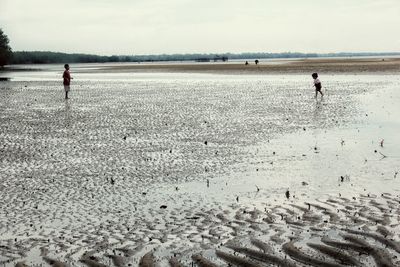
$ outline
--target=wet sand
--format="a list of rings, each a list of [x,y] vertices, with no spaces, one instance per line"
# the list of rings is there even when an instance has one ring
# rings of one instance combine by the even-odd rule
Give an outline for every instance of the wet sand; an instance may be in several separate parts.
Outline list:
[[[173,266],[270,266],[398,266],[400,253],[399,198],[398,172],[400,168],[399,141],[396,137],[399,129],[398,88],[400,77],[389,72],[382,75],[322,75],[326,91],[324,100],[315,100],[308,76],[291,74],[266,76],[153,73],[109,77],[103,73],[76,73],[70,101],[62,100],[62,88],[58,81],[46,80],[9,81],[0,83],[1,138],[0,169],[2,179],[0,185],[0,266],[39,266]]]
[[[153,72],[198,73],[242,74],[260,74],[311,73],[315,72],[328,73],[382,73],[389,74],[387,73],[397,74],[400,70],[400,58],[336,58],[311,58],[309,59],[282,59],[278,60],[274,59],[262,59],[257,66],[254,61],[249,61],[249,65],[244,65],[245,59],[242,63],[237,61],[214,63],[187,63],[183,62],[179,63],[136,63],[116,64],[109,66],[104,66],[88,71],[103,72]]]

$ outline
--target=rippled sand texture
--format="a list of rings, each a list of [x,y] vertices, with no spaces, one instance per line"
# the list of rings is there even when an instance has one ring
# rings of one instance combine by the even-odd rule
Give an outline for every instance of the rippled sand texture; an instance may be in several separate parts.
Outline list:
[[[230,173],[244,173],[253,168],[259,152],[252,149],[287,134],[319,129],[328,130],[358,122],[365,114],[358,97],[390,84],[386,78],[347,76],[330,76],[326,99],[316,102],[308,77],[294,75],[261,77],[208,75],[202,76],[181,75],[168,78],[151,75],[135,79],[100,81],[93,80],[79,81],[77,76],[68,101],[63,100],[62,88],[58,82],[0,82],[0,195],[0,266],[19,266],[39,264],[58,266],[189,266],[225,266],[229,263],[240,266],[264,266],[270,264],[285,266],[313,265],[318,266],[394,266],[399,263],[399,198],[394,194],[374,195],[354,194],[354,199],[334,196],[303,201],[308,194],[293,197],[292,192],[285,201],[285,189],[271,181],[265,182],[254,204],[251,199],[243,202],[241,193],[213,192],[207,198],[207,190],[222,181],[228,186]],[[192,183],[206,194],[199,196],[181,188]],[[282,199],[266,201],[274,191]],[[298,180],[299,187],[306,187],[310,180],[303,184]],[[290,162],[280,169],[290,169]],[[255,193],[261,189],[252,186]]]

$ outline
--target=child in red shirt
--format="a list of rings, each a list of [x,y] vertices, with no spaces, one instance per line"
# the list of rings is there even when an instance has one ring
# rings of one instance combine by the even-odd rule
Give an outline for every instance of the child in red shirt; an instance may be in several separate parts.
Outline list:
[[[68,99],[68,93],[70,90],[70,83],[71,79],[73,79],[70,74],[69,69],[69,65],[67,64],[64,65],[65,70],[63,74],[63,82],[65,94],[65,99]]]

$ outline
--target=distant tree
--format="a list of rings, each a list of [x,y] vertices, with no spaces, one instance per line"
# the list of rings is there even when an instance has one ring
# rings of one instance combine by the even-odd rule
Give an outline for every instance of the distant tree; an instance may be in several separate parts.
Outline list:
[[[108,58],[110,59],[107,61],[112,62],[119,62],[119,57],[115,55],[112,56]]]
[[[7,64],[8,64],[10,59],[11,59],[12,53],[12,51],[9,45],[9,40],[7,36],[3,32],[1,28],[0,30],[0,67],[2,67]]]

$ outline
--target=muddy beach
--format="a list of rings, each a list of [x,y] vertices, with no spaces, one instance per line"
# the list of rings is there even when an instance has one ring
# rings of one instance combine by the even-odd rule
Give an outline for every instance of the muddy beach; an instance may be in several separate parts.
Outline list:
[[[249,65],[244,64],[245,61],[235,60],[228,62],[222,62],[218,63],[212,62],[198,63],[182,62],[170,63],[166,62],[160,63],[159,62],[149,63],[144,62],[140,63],[112,64],[110,65],[104,64],[91,69],[86,69],[82,72],[102,72],[107,73],[114,72],[118,73],[123,72],[156,72],[163,73],[167,72],[180,73],[206,73],[235,74],[278,74],[289,73],[293,74],[304,73],[312,73],[317,70],[322,73],[355,74],[390,74],[398,74],[400,70],[400,58],[372,57],[356,58],[310,58],[300,59],[266,59],[260,60],[258,65],[253,61],[248,61]]]
[[[71,66],[74,78],[69,101],[64,100],[60,81],[61,65],[34,72],[24,71],[1,73],[11,79],[0,83],[0,266],[311,266],[400,266],[399,190],[400,142],[397,136],[400,128],[398,59],[367,62],[337,62],[333,65],[318,61],[287,67],[264,68],[261,74],[238,71],[235,64],[204,64],[174,67],[159,67],[83,66]],[[327,74],[320,74],[327,94],[322,100],[314,100],[310,74],[319,64],[326,66]]]

